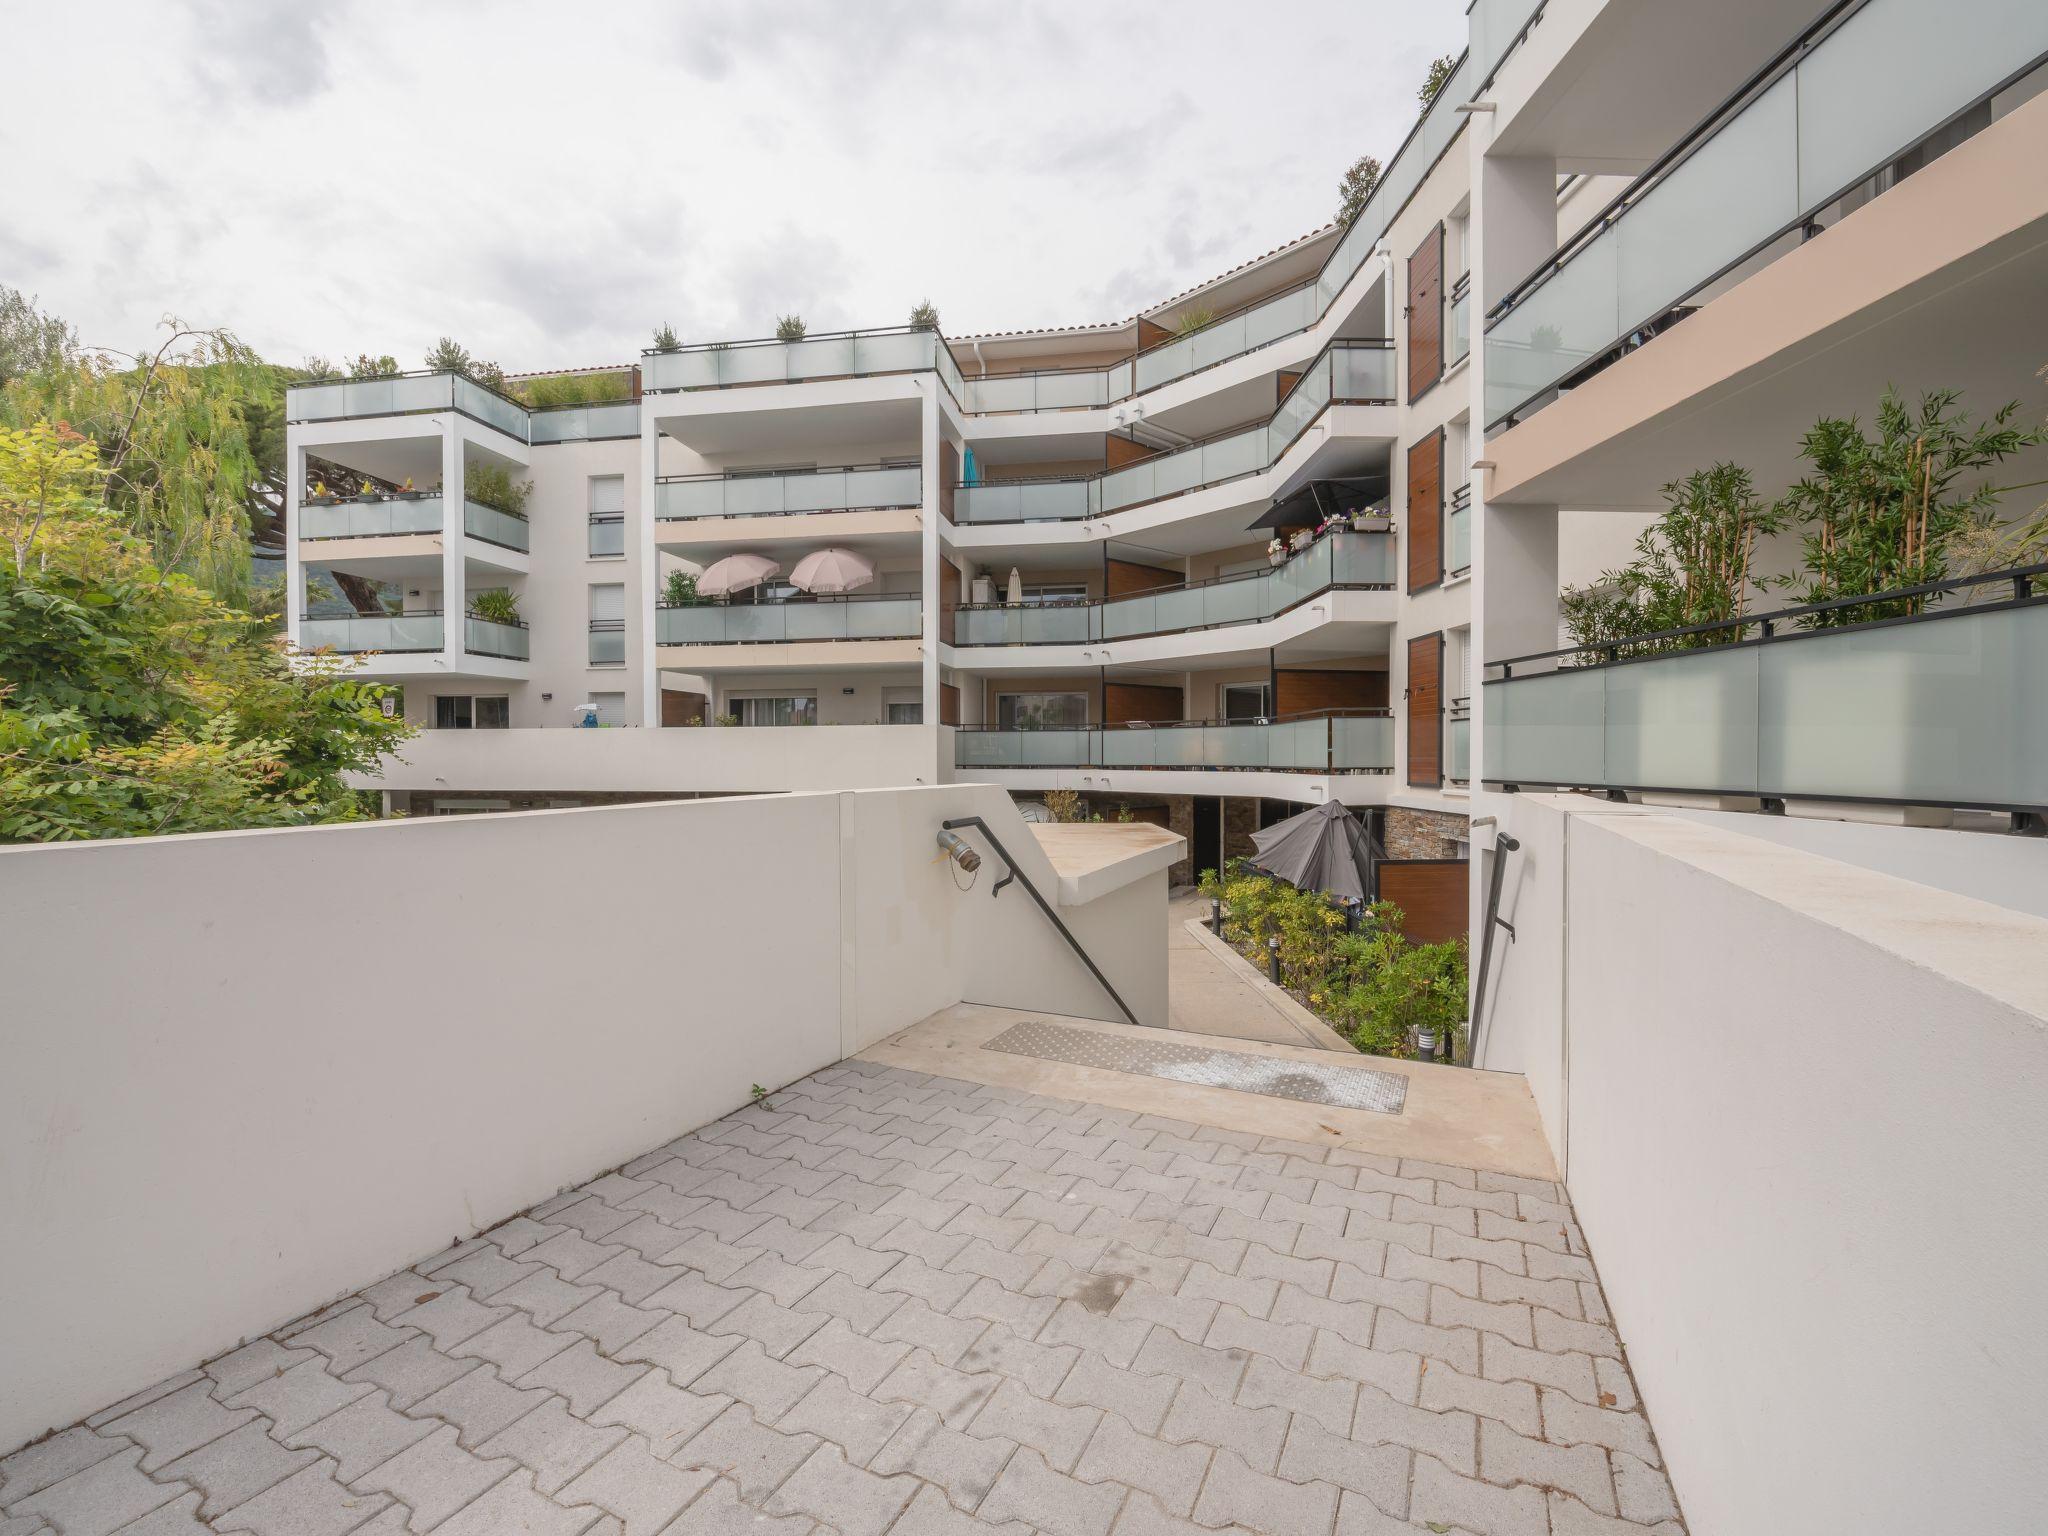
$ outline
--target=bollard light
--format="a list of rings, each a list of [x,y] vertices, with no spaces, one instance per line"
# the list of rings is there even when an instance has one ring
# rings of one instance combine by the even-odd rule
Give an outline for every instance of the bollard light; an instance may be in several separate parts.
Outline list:
[[[1281,946],[1279,936],[1275,935],[1268,938],[1270,979],[1277,985],[1281,982],[1280,950]]]
[[[1223,922],[1222,905],[1220,899],[1212,899],[1211,929],[1213,934],[1220,937],[1223,931]]]

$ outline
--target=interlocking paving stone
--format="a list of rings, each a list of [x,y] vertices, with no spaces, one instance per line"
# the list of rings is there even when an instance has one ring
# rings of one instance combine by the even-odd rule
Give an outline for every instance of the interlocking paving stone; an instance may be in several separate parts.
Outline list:
[[[119,1536],[207,1532],[589,1536],[1211,1536],[1378,1536],[1429,1529],[1577,1536],[1683,1528],[1570,1208],[1553,1184],[1242,1133],[846,1062],[406,1270],[99,1414],[0,1463],[0,1536],[72,1536],[120,1516]]]

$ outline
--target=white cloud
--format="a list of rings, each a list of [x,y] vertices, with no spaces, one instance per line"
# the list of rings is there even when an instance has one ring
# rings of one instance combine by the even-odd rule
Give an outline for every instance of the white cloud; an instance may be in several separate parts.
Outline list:
[[[9,20],[17,57],[81,60],[81,69],[15,70],[0,130],[0,280],[36,293],[91,340],[134,346],[165,313],[231,327],[272,357],[388,351],[410,365],[442,333],[513,370],[627,358],[664,319],[693,339],[762,334],[780,311],[801,311],[813,327],[892,323],[928,295],[955,333],[1119,318],[1326,222],[1343,166],[1364,151],[1388,158],[1412,121],[1427,59],[1463,45],[1459,0],[1290,0],[1259,6],[1190,0],[1094,7],[1032,0],[725,0],[683,6],[631,0],[580,10],[549,0],[403,6],[395,0],[129,2],[24,8]]]

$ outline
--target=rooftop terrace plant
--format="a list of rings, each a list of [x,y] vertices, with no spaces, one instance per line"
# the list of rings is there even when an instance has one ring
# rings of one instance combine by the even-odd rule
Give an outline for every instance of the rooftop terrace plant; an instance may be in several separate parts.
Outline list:
[[[491,588],[472,592],[468,600],[468,613],[479,619],[495,623],[515,625],[522,621],[517,595],[505,588]]]
[[[799,314],[778,315],[774,332],[776,339],[786,342],[803,340],[807,333],[807,325]]]
[[[524,378],[510,382],[507,392],[531,408],[542,409],[626,400],[632,396],[632,380],[629,370],[555,374]]]
[[[479,460],[464,466],[463,493],[467,500],[522,518],[532,489],[532,482],[516,479],[510,470],[490,460]]]
[[[652,338],[653,350],[663,353],[671,353],[680,351],[682,345],[677,334],[671,325],[665,322],[654,331]]]

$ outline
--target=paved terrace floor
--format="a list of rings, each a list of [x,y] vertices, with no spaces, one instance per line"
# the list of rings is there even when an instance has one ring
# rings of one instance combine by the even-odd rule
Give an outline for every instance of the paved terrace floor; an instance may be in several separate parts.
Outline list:
[[[1018,1015],[954,1009],[456,1247],[0,1461],[0,1536],[165,1536],[175,1532],[603,1536],[884,1536],[1197,1536],[1221,1530],[1311,1536],[1424,1531],[1553,1536],[1683,1529],[1582,1239],[1558,1185],[1525,1171],[1542,1149],[1517,1080],[1412,1067],[1402,1116],[1337,1110],[988,1052],[975,1043]],[[1418,1161],[1412,1144],[1466,1149],[1469,1161]]]

